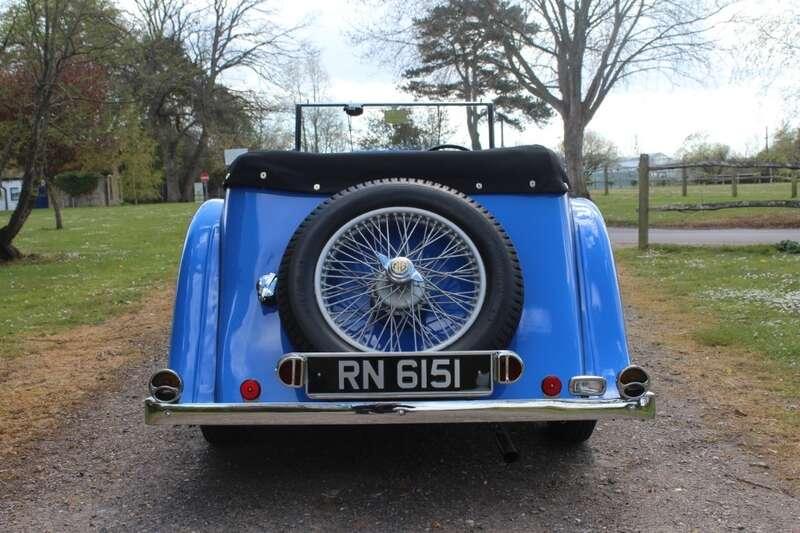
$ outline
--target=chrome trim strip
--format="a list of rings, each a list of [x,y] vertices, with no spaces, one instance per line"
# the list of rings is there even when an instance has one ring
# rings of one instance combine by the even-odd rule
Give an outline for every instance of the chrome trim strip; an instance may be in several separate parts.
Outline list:
[[[376,402],[235,403],[221,404],[214,403],[194,404],[163,404],[152,398],[145,399],[145,423],[152,425],[179,425],[183,424],[208,425],[274,425],[297,426],[441,423],[513,422],[588,420],[615,418],[632,418],[649,419],[655,416],[655,396],[651,391],[636,400],[572,399],[418,401]]]

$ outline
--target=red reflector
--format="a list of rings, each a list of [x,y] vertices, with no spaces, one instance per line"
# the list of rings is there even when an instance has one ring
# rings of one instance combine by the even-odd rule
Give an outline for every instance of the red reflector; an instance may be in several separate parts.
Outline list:
[[[548,396],[555,396],[559,395],[562,389],[562,384],[560,380],[557,376],[551,375],[545,377],[542,381],[541,387],[544,394]]]
[[[257,399],[260,395],[261,391],[261,387],[258,381],[252,379],[248,379],[243,381],[240,387],[240,391],[241,395],[245,400],[250,401]]]

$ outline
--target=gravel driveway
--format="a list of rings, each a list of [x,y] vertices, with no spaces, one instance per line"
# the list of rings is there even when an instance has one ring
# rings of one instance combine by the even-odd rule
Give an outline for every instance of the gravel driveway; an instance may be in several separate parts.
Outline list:
[[[702,399],[681,397],[681,377],[670,370],[671,353],[633,338],[634,358],[651,368],[657,379],[660,414],[655,422],[603,422],[587,446],[564,450],[547,445],[537,427],[514,427],[511,432],[523,456],[511,467],[500,462],[491,431],[481,426],[439,427],[393,427],[351,430],[302,430],[262,435],[262,442],[223,452],[208,449],[196,428],[145,427],[142,420],[143,387],[150,370],[164,362],[158,356],[126,372],[118,391],[100,396],[95,405],[73,415],[54,438],[31,446],[12,480],[0,483],[0,531],[134,530],[138,531],[271,530],[465,530],[583,531],[695,530],[800,531],[800,502],[762,459],[744,451],[739,442],[716,430]],[[153,341],[152,354],[164,353],[165,337]],[[629,311],[629,322],[639,320]]]

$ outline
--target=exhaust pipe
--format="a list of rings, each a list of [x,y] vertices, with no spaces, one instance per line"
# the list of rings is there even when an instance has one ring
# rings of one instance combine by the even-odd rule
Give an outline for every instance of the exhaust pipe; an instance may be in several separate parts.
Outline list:
[[[151,396],[158,401],[164,403],[174,403],[179,400],[182,392],[183,384],[177,373],[169,369],[162,369],[154,373],[150,379],[149,384],[149,391]]]
[[[505,463],[510,464],[515,462],[519,459],[520,455],[518,450],[515,446],[512,439],[505,426],[497,425],[495,428],[495,437],[498,448]]]
[[[634,365],[630,365],[622,370],[619,375],[617,381],[617,387],[622,398],[629,399],[637,399],[643,396],[650,388],[650,379],[648,373],[641,367]]]

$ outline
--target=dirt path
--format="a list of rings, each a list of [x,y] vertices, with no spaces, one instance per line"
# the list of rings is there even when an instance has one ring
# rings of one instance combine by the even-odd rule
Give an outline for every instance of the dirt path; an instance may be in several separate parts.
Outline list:
[[[171,289],[158,288],[126,314],[100,324],[78,327],[58,334],[29,339],[24,346],[24,354],[13,358],[0,358],[0,389],[5,392],[0,407],[0,458],[17,455],[28,441],[52,431],[55,424],[73,416],[77,407],[93,392],[118,381],[118,373],[132,364],[139,363],[149,354],[164,354],[162,342],[171,311],[173,293]],[[7,464],[0,467],[0,480],[9,476]],[[157,339],[159,344],[155,350],[152,342]]]
[[[500,462],[491,434],[485,427],[395,427],[352,430],[306,430],[265,434],[263,442],[227,452],[209,450],[195,428],[156,428],[143,426],[141,404],[145,395],[144,384],[151,369],[163,364],[169,315],[162,316],[157,328],[131,341],[147,349],[147,358],[127,368],[119,385],[66,418],[56,435],[28,446],[15,463],[12,479],[0,482],[0,530],[135,530],[176,531],[201,530],[462,530],[467,529],[545,531],[675,531],[797,531],[800,527],[800,501],[770,461],[744,449],[743,440],[716,422],[733,415],[725,411],[712,418],[713,410],[676,369],[677,354],[647,340],[648,325],[641,315],[628,310],[629,330],[634,357],[658,376],[659,416],[654,423],[609,422],[601,424],[588,446],[564,450],[547,445],[536,427],[514,427],[512,432],[523,456],[519,463],[508,467]]]

